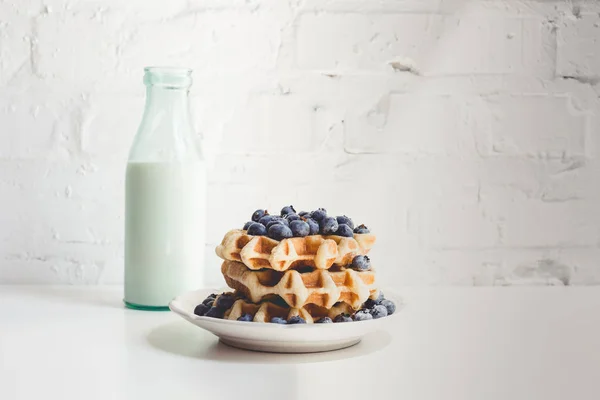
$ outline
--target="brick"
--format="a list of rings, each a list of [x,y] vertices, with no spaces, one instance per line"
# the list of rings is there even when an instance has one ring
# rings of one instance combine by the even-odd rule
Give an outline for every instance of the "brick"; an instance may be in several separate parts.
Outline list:
[[[4,284],[44,284],[55,283],[53,284],[65,283],[60,281],[52,269],[53,263],[36,259],[17,259],[17,255],[12,257],[3,255],[3,268],[0,269],[0,281]]]
[[[408,0],[384,2],[372,2],[360,0],[333,0],[326,2],[315,0],[304,0],[301,4],[302,11],[330,11],[353,12],[358,13],[362,12],[366,13],[389,12],[424,13],[436,13],[443,12],[443,8],[447,5],[439,0]]]
[[[477,131],[479,152],[487,156],[502,155],[553,158],[586,156],[586,139],[588,135],[589,113],[576,109],[569,94],[552,96],[546,95],[510,95],[490,96],[485,99],[488,109],[488,113],[483,113],[479,116],[481,129]]]
[[[201,133],[203,137],[202,145],[208,158],[212,161],[217,154],[227,152],[229,143],[223,141],[223,132],[232,119],[234,115],[239,115],[247,106],[250,101],[249,96],[283,95],[283,87],[279,87],[277,76],[255,72],[221,75],[217,73],[200,70],[196,70],[193,75],[193,84],[191,90],[191,112],[197,132]],[[238,133],[243,136],[245,129]]]
[[[502,255],[493,250],[471,250],[461,249],[459,250],[441,250],[424,252],[420,256],[422,265],[424,272],[420,278],[424,284],[443,285],[447,282],[452,285],[471,286],[490,286],[499,285],[503,276],[503,260]]]
[[[571,284],[576,268],[569,258],[565,259],[559,251],[542,249],[491,249],[480,251],[450,250],[428,253],[423,265],[430,264],[429,268],[437,267],[434,277],[443,282],[450,281],[456,285],[491,286],[530,285],[552,285],[559,286]],[[579,248],[574,252],[580,252]]]
[[[87,154],[109,158],[114,158],[120,161],[126,160],[135,135],[142,120],[145,98],[140,96],[128,95],[122,95],[115,101],[114,95],[92,94],[83,105],[81,112],[81,142],[82,150]]]
[[[597,77],[600,70],[600,14],[594,13],[594,14],[582,15],[578,18],[564,18],[559,26],[557,33],[557,64],[556,71],[559,76],[580,77]]]
[[[311,100],[294,94],[284,95],[259,94],[252,96],[244,108],[236,109],[230,120],[224,124],[222,139],[222,153],[250,154],[283,153],[300,153],[316,150],[324,138],[327,132],[323,122],[323,115]]]
[[[376,23],[373,17],[368,15],[341,13],[324,13],[320,14],[304,14],[298,19],[297,48],[296,55],[299,68],[311,69],[383,69],[387,67],[381,64],[396,55],[402,55],[406,57],[414,57],[419,53],[417,49],[423,47],[429,38],[427,35],[411,35],[411,33],[426,31],[429,16],[423,15],[400,15],[378,16]]]
[[[280,24],[274,21],[272,15],[233,11],[211,12],[188,12],[158,24],[149,24],[140,26],[129,34],[119,47],[121,70],[136,72],[148,65],[175,65],[188,66],[196,70],[220,72],[250,70],[256,68],[273,68],[277,59],[276,51],[280,35]]]
[[[481,164],[478,173],[481,184],[480,197],[483,201],[504,196],[504,200],[511,201],[518,199],[535,199],[547,202],[560,202],[575,201],[598,196],[598,188],[588,183],[594,179],[595,164],[585,159],[545,160],[513,158],[496,158],[487,160]]]
[[[498,198],[494,206],[488,203],[489,214],[494,215],[500,220],[501,240],[501,245],[515,248],[522,247],[535,247],[550,248],[594,246],[598,243],[598,222],[594,206],[589,203],[581,202],[565,202],[547,203],[531,200],[518,200],[511,202]]]
[[[132,0],[125,2],[118,0],[105,0],[100,3],[82,3],[71,5],[68,9],[77,12],[87,12],[92,11],[97,17],[101,18],[107,15],[113,15],[130,25],[140,22],[144,22],[155,23],[167,18],[171,18],[187,11],[191,2],[184,0],[174,0],[164,4],[159,7],[148,7],[148,3],[143,0]],[[52,0],[57,2],[57,8],[59,8],[65,0]]]
[[[33,40],[28,17],[6,3],[0,5],[0,14],[2,17],[0,20],[0,87],[12,79],[17,72],[22,69],[29,69],[30,65],[30,50]]]
[[[600,284],[600,269],[597,268],[597,261],[600,254],[600,250],[596,248],[591,248],[589,249],[561,249],[559,252],[559,256],[558,260],[562,263],[567,265],[572,271],[572,274],[569,283],[571,285],[596,285]]]
[[[414,220],[414,234],[418,235],[423,245],[428,248],[443,249],[472,249],[493,247],[499,245],[500,235],[498,222],[488,215],[480,205],[458,204],[446,204],[441,202],[436,205],[416,205],[411,207],[409,213]]]
[[[13,212],[4,219],[5,226],[14,226],[13,230],[7,232],[3,238],[6,243],[13,243],[13,248],[23,248],[33,252],[37,241],[67,244],[105,244],[123,242],[124,169],[124,164],[120,165],[110,161],[106,165],[97,164],[92,167],[75,163],[52,163],[24,161],[17,163],[5,160],[0,179],[6,201],[14,205]],[[105,196],[109,191],[111,196]]]
[[[70,284],[89,285],[122,283],[123,262],[113,263],[113,259],[107,255],[113,251],[105,247],[89,246],[85,248],[85,255],[77,255],[73,253],[82,253],[84,249],[77,249],[77,246],[71,245],[70,246],[54,247],[42,246],[34,253],[7,254],[2,258],[6,268],[0,269],[0,281],[6,284]],[[105,278],[105,270],[110,277]]]
[[[188,7],[192,10],[198,10],[203,11],[207,10],[214,11],[216,10],[221,11],[225,10],[229,11],[233,10],[246,11],[251,11],[256,13],[267,12],[278,10],[289,12],[291,5],[287,2],[283,2],[276,0],[188,0]],[[294,1],[289,3],[296,3]]]
[[[424,205],[435,206],[441,203],[459,204],[470,206],[477,204],[480,196],[480,176],[479,171],[482,166],[481,160],[465,158],[435,156],[437,157],[421,157],[404,163],[407,179],[403,181],[394,179],[394,183],[403,187],[402,197],[412,205]],[[388,173],[388,180],[391,175]]]
[[[191,95],[198,122],[210,121],[210,127],[219,127],[219,120],[230,118],[235,109],[245,107],[257,97],[265,96],[284,97],[290,96],[294,98],[309,102],[313,108],[318,108],[320,112],[326,111],[328,115],[339,110],[335,107],[348,96],[355,96],[346,102],[351,105],[356,98],[360,98],[360,93],[354,92],[356,85],[343,85],[339,80],[322,75],[300,74],[294,71],[255,71],[233,72],[221,74],[211,71],[201,70],[194,71]],[[361,88],[368,88],[373,82],[362,82]],[[379,83],[379,87],[386,88],[387,81]]]
[[[76,147],[75,133],[70,119],[75,113],[73,103],[68,100],[52,94],[41,92],[42,88],[31,88],[22,92],[14,93],[6,92],[0,96],[0,125],[2,129],[0,134],[5,141],[0,148],[0,159],[33,159],[46,157],[50,159],[65,159]]]
[[[62,10],[60,17],[55,14],[44,15],[35,19],[35,25],[37,41],[34,51],[33,62],[35,73],[46,80],[54,80],[72,85],[84,85],[102,82],[113,75],[118,62],[117,58],[119,42],[119,32],[118,15],[98,13],[94,10],[89,10],[78,13],[72,13]]]
[[[242,184],[256,181],[257,176],[265,175],[268,171],[270,180],[294,182],[299,185],[307,185],[314,182],[314,178],[324,171],[330,172],[322,175],[322,182],[331,182],[335,179],[332,172],[336,171],[336,165],[343,162],[341,157],[328,154],[292,154],[239,155],[233,154],[224,154],[217,156],[215,162],[210,170],[209,177],[211,183],[232,184]],[[278,165],[286,165],[286,168],[278,169],[272,167]]]
[[[438,23],[434,23],[432,30],[437,36],[426,50],[418,64],[423,64],[424,73],[435,75],[492,74],[533,74],[540,76],[552,77],[555,56],[554,37],[549,27],[545,26],[541,18],[514,18],[507,16],[495,16],[491,13],[462,17],[445,17]]]
[[[391,70],[390,62],[406,59],[414,61],[416,70],[425,75],[488,74],[507,74],[537,72],[547,75],[552,72],[553,64],[552,36],[550,30],[543,25],[541,19],[528,19],[481,15],[460,17],[422,14],[375,14],[322,13],[302,15],[298,23],[297,61],[300,68],[323,70]]]
[[[345,146],[348,151],[355,153],[386,153],[431,154],[457,154],[473,152],[475,143],[469,128],[465,99],[444,95],[405,93],[392,93],[383,96],[371,108],[349,116],[345,124],[346,139]]]
[[[109,16],[119,18],[119,22],[133,25],[140,22],[148,22],[155,23],[163,19],[175,16],[179,13],[186,11],[190,3],[186,0],[173,0],[166,3],[160,7],[148,7],[147,1],[141,0],[130,0],[126,2],[118,0],[104,0],[100,3],[96,2],[85,2],[69,3],[64,0],[43,0],[43,6],[39,6],[36,14],[49,15],[52,17],[62,16],[63,13],[67,13],[85,15],[101,20]]]
[[[569,249],[522,249],[501,251],[496,249],[494,253],[503,261],[501,267],[495,270],[495,285],[538,285],[567,286],[573,284],[584,273],[582,261],[586,260],[593,251],[579,248]]]

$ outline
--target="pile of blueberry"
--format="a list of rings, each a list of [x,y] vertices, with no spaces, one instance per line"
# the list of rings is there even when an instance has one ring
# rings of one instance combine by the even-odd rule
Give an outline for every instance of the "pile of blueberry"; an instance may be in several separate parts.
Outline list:
[[[376,319],[391,315],[395,312],[396,308],[395,304],[391,300],[385,299],[384,293],[380,291],[378,298],[374,300],[368,299],[364,304],[362,308],[352,315],[352,319],[355,321],[360,321],[365,320]]]
[[[391,300],[385,299],[383,292],[381,292],[376,300],[368,299],[359,310],[352,314],[347,314],[343,313],[336,316],[333,320],[328,317],[323,317],[315,321],[315,323],[332,323],[345,322],[362,321],[381,318],[391,315],[395,312],[396,308],[395,304]],[[306,323],[306,321],[299,316],[295,316],[286,321],[284,318],[277,317],[271,318],[271,323],[286,324]]]
[[[324,235],[335,235],[347,237],[352,237],[354,233],[360,234],[369,233],[369,229],[364,225],[354,226],[353,220],[346,216],[329,217],[323,208],[310,212],[301,211],[297,214],[292,205],[282,208],[279,216],[275,215],[271,215],[265,210],[259,209],[252,214],[251,221],[247,222],[243,227],[249,235],[258,236],[267,236],[273,239],[278,240],[294,237],[302,237],[319,234]]]
[[[368,299],[358,311],[351,315],[349,314],[340,314],[332,320],[327,316],[316,321],[316,323],[328,323],[335,322],[333,323],[343,322],[362,321],[381,318],[391,315],[395,312],[396,308],[395,304],[391,300],[385,299],[383,292],[381,292],[376,300]]]
[[[223,318],[225,312],[232,306],[236,299],[234,295],[230,293],[223,293],[219,296],[213,294],[209,295],[202,303],[196,306],[193,313],[199,316],[204,316],[218,318]]]
[[[381,318],[392,314],[396,311],[396,306],[391,300],[385,299],[383,292],[381,292],[376,300],[368,299],[359,310],[352,314],[340,314],[333,319],[326,317],[321,318],[315,321],[315,323],[331,323],[361,321]],[[231,293],[224,293],[219,296],[215,294],[211,294],[200,304],[195,309],[193,314],[216,318],[223,318],[225,311],[233,305],[235,298]],[[305,320],[299,316],[293,316],[289,320],[279,317],[273,317],[270,322],[280,324],[306,324]],[[236,320],[248,322],[253,321],[253,316],[249,313],[245,313]]]

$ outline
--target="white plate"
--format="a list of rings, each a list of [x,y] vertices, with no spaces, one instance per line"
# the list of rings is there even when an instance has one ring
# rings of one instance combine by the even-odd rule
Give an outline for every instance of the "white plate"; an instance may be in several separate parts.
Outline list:
[[[204,289],[186,293],[177,297],[170,302],[169,306],[171,310],[195,325],[209,331],[219,337],[222,342],[231,346],[250,350],[283,353],[303,353],[327,351],[341,349],[357,344],[363,336],[371,332],[381,329],[401,312],[402,304],[399,297],[391,296],[385,291],[386,297],[396,303],[396,312],[390,316],[373,320],[326,324],[306,324],[284,325],[272,323],[262,323],[227,320],[194,315],[194,309],[211,293],[221,293],[217,290]]]

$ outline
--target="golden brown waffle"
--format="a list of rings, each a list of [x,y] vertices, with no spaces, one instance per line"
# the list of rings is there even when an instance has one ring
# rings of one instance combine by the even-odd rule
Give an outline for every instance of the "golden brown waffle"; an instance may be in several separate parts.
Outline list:
[[[310,266],[320,269],[328,269],[333,265],[344,266],[350,264],[354,256],[367,254],[374,244],[376,239],[374,235],[368,234],[355,234],[353,238],[344,237],[333,235],[313,235],[305,237],[286,239],[279,241],[263,236],[250,236],[243,230],[232,230],[226,234],[221,243],[216,249],[216,254],[224,260],[241,261],[249,268],[255,270],[266,268],[282,271],[303,266]]]
[[[328,317],[333,318],[342,313],[352,314],[354,311],[351,306],[344,303],[340,303],[329,309],[313,305],[309,305],[299,308],[291,308],[268,301],[256,304],[241,298],[236,300],[230,309],[225,312],[223,319],[236,320],[245,313],[252,314],[254,322],[270,322],[272,317],[279,317],[287,320],[294,316],[300,316],[308,323],[312,323],[322,317]]]
[[[225,260],[221,269],[227,285],[256,304],[267,297],[280,296],[290,307],[300,308],[308,304],[312,304],[329,309],[337,303],[342,302],[349,304],[352,308],[357,309],[370,297],[374,299],[378,297],[379,292],[375,285],[375,270],[357,271],[341,267],[329,270],[312,270],[308,271],[288,270],[284,272],[267,269],[258,271],[248,269],[243,263]]]

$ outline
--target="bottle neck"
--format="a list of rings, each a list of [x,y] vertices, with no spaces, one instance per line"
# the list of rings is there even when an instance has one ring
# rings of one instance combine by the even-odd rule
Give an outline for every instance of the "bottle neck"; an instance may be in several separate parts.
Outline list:
[[[168,130],[174,135],[178,136],[191,134],[191,121],[188,98],[189,88],[169,88],[161,86],[148,86],[144,120],[150,123],[149,130],[153,130],[152,125],[169,126]]]
[[[159,112],[176,113],[180,115],[189,113],[188,95],[189,91],[187,88],[180,88],[176,89],[157,86],[148,86],[146,92],[146,105],[147,111],[154,113]]]
[[[129,155],[129,161],[145,162],[170,161],[186,161],[202,159],[200,147],[193,130],[192,121],[189,108],[189,87],[176,88],[158,85],[147,85],[146,103],[143,117]]]

